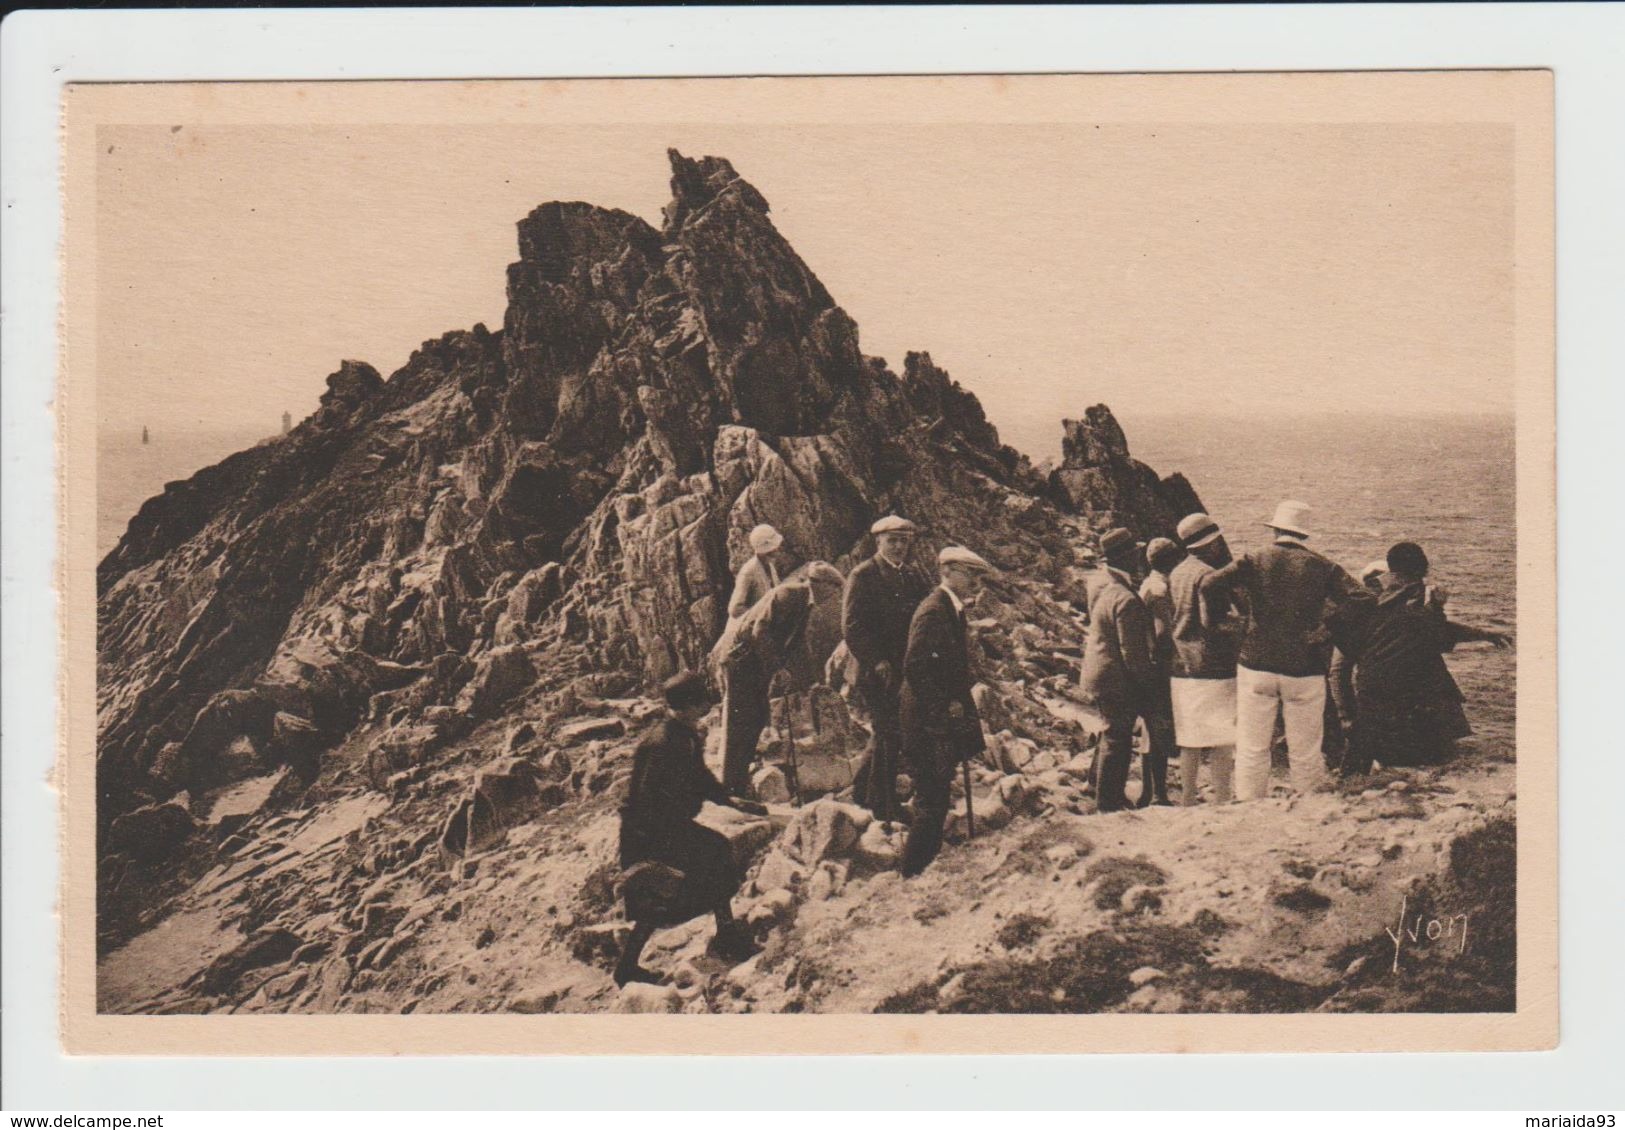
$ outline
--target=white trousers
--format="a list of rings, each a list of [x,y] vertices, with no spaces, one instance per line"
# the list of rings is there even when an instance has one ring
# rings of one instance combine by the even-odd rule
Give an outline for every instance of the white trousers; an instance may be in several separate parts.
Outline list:
[[[1326,683],[1324,675],[1288,676],[1252,670],[1243,666],[1237,672],[1237,745],[1235,759],[1235,787],[1238,800],[1258,799],[1268,794],[1271,763],[1271,748],[1278,711],[1284,719],[1293,785],[1303,793],[1325,780],[1323,750]]]

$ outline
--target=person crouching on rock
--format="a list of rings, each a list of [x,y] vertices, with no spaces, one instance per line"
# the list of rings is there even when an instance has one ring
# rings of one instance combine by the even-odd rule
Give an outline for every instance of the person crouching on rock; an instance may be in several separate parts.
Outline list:
[[[626,799],[621,810],[620,855],[623,897],[633,926],[613,975],[620,986],[632,981],[658,983],[662,978],[638,964],[642,950],[656,929],[677,925],[705,913],[715,914],[716,932],[707,951],[726,960],[742,961],[759,951],[745,927],[734,918],[730,904],[743,880],[726,837],[694,821],[706,801],[760,814],[763,807],[731,798],[705,765],[699,723],[714,702],[702,676],[685,671],[664,683],[665,717],[638,743]]]
[[[960,763],[979,755],[985,748],[979,715],[973,700],[964,608],[980,591],[984,577],[995,567],[969,549],[951,545],[938,554],[941,584],[923,599],[912,617],[906,649],[900,703],[903,754],[915,782],[916,810],[905,845],[902,872],[905,877],[917,876],[939,853],[950,804],[953,776]]]
[[[820,560],[808,564],[804,575],[785,580],[749,609],[732,628],[733,636],[721,661],[724,679],[724,756],[723,785],[733,796],[747,795],[751,790],[750,770],[761,734],[769,720],[772,680],[802,641],[813,607],[827,600],[838,600],[846,578],[835,568]]]

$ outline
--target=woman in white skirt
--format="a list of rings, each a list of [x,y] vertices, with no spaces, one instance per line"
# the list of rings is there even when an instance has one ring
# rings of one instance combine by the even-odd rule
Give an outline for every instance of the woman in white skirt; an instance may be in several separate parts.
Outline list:
[[[1175,739],[1180,751],[1181,801],[1187,806],[1199,803],[1198,775],[1204,755],[1209,762],[1215,803],[1227,803],[1234,799],[1233,776],[1236,727],[1236,673],[1240,626],[1224,593],[1206,584],[1213,574],[1232,559],[1221,530],[1206,514],[1196,513],[1181,520],[1176,531],[1188,554],[1168,576],[1173,609],[1173,652],[1170,665],[1170,686]]]

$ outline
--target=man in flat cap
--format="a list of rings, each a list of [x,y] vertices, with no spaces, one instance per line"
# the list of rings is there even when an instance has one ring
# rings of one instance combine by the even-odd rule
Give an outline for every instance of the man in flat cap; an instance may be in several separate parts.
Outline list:
[[[843,595],[842,624],[845,643],[858,668],[855,683],[870,716],[872,739],[854,786],[854,801],[870,809],[883,822],[897,819],[896,780],[901,739],[899,698],[911,619],[930,583],[910,567],[909,556],[917,530],[914,523],[892,514],[875,522],[870,531],[877,547],[874,555],[857,566],[848,577]]]
[[[1298,791],[1308,791],[1325,781],[1324,745],[1330,636],[1328,621],[1350,602],[1372,603],[1372,596],[1341,566],[1309,548],[1309,506],[1287,499],[1264,524],[1274,532],[1274,543],[1257,553],[1246,554],[1217,572],[1208,584],[1244,595],[1250,613],[1238,656],[1237,687],[1236,791],[1239,800],[1262,799],[1268,792],[1274,729],[1278,716],[1284,723],[1293,782]]]
[[[760,524],[751,530],[747,539],[753,554],[739,570],[728,607],[729,619],[734,620],[742,616],[781,582],[777,561],[783,542],[783,536],[772,525]]]
[[[827,562],[815,561],[773,589],[739,619],[726,652],[720,658],[724,679],[724,786],[732,796],[749,795],[751,767],[762,731],[769,721],[772,680],[801,642],[814,605],[838,598],[845,580],[841,573]]]
[[[1129,530],[1118,528],[1102,536],[1101,547],[1108,569],[1091,599],[1080,681],[1080,699],[1099,713],[1107,725],[1095,763],[1097,810],[1105,814],[1128,806],[1125,788],[1132,756],[1135,718],[1147,717],[1148,730],[1157,705],[1157,670],[1153,655],[1154,640],[1150,613],[1131,583],[1131,572],[1140,547]]]
[[[984,748],[979,715],[972,699],[965,606],[975,598],[993,565],[965,547],[949,546],[938,554],[940,582],[921,602],[911,618],[904,662],[900,704],[903,756],[915,781],[915,813],[905,847],[902,871],[905,877],[918,875],[939,853],[950,804],[953,776],[960,763],[979,755]]]
[[[1181,802],[1188,806],[1199,803],[1199,769],[1204,759],[1208,761],[1215,803],[1229,803],[1233,798],[1233,775],[1236,722],[1236,662],[1240,624],[1225,593],[1209,583],[1217,569],[1229,564],[1231,556],[1221,528],[1206,513],[1194,513],[1179,521],[1177,535],[1188,554],[1169,574],[1169,590],[1173,611],[1170,691],[1176,743],[1180,751]]]

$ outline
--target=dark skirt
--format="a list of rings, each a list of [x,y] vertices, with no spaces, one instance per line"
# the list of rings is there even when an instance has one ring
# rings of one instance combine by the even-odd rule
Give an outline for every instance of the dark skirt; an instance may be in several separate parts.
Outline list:
[[[624,891],[628,919],[663,927],[676,925],[717,909],[735,895],[743,882],[728,840],[720,833],[693,822],[682,822],[646,829],[623,821],[621,831],[621,864],[624,869],[645,861],[659,862],[682,873],[682,879],[671,894],[640,884],[628,883]]]
[[[1368,771],[1373,761],[1385,766],[1414,767],[1440,764],[1451,756],[1455,739],[1471,733],[1459,702],[1438,696],[1423,697],[1395,696],[1362,692],[1357,697],[1357,710],[1347,761],[1357,772]]]

